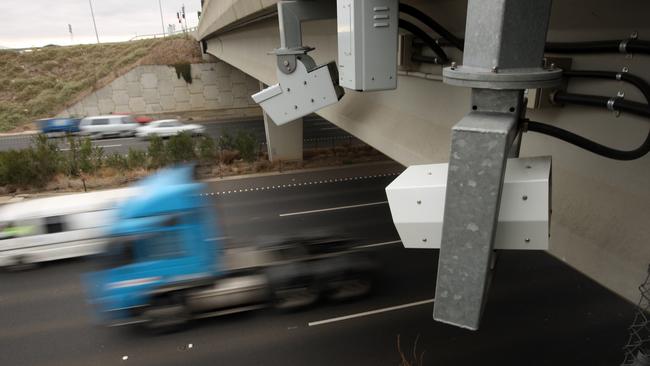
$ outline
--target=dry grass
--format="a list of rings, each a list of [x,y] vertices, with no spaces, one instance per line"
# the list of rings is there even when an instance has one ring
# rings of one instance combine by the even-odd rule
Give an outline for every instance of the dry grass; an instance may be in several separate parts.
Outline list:
[[[397,348],[400,355],[400,361],[399,366],[422,366],[424,357],[424,351],[418,353],[417,348],[419,338],[419,334],[415,339],[413,347],[411,354],[406,354],[402,351],[401,347],[400,334],[397,337]]]
[[[45,47],[28,52],[19,52],[8,50],[0,51],[0,131],[18,131],[33,127],[29,125],[36,119],[52,116],[95,90],[104,86],[119,76],[141,64],[162,64],[195,63],[202,62],[198,43],[192,39],[184,37],[173,37],[164,39],[153,39],[109,44],[69,46],[65,47],[53,46]]]

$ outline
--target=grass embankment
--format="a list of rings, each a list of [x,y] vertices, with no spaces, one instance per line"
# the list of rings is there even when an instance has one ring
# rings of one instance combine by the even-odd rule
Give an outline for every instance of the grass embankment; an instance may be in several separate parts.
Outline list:
[[[76,191],[90,189],[115,187],[132,182],[164,166],[192,161],[198,165],[197,172],[203,178],[339,165],[387,159],[382,154],[367,145],[357,146],[349,144],[316,149],[305,149],[303,161],[270,162],[260,143],[249,132],[241,131],[233,136],[225,134],[216,140],[206,136],[196,138],[183,134],[172,137],[165,141],[159,138],[152,138],[147,151],[130,149],[126,155],[108,154],[100,147],[92,145],[90,139],[71,136],[67,138],[65,150],[61,150],[58,144],[42,135],[36,135],[30,148],[20,150],[0,151],[0,194],[12,194],[45,191]]]
[[[151,64],[171,65],[202,62],[200,50],[197,42],[191,38],[182,36],[162,39],[153,39],[107,44],[67,46],[49,46],[26,52],[20,52],[9,50],[0,50],[0,131],[22,130],[27,129],[33,120],[52,116],[95,90],[100,88],[138,65]]]

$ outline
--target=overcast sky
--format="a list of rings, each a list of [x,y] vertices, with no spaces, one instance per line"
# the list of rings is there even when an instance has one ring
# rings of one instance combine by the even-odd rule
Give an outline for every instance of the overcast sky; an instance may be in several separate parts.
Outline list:
[[[89,0],[0,0],[0,11],[3,21],[0,27],[0,46],[13,48],[22,47],[42,46],[48,44],[68,45],[82,43],[96,43],[92,21]],[[135,36],[162,32],[159,5],[159,0],[92,0],[100,42],[119,41],[128,40]],[[173,24],[180,30],[176,14],[185,3],[187,26],[194,27],[198,22],[197,13],[200,9],[200,0],[161,0],[165,27],[166,32],[168,24]],[[68,24],[72,26],[74,40],[71,42]]]

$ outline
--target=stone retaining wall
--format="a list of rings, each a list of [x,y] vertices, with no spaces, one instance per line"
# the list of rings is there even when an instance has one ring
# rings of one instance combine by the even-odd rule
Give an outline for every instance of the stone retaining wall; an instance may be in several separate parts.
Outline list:
[[[224,62],[219,61],[215,63],[191,64],[192,84],[187,83],[182,77],[178,78],[174,66],[158,65],[147,65],[139,66],[61,112],[58,116],[74,116],[78,117],[116,113],[131,113],[138,114],[206,110],[246,107],[256,105],[249,96],[260,90],[258,81]]]

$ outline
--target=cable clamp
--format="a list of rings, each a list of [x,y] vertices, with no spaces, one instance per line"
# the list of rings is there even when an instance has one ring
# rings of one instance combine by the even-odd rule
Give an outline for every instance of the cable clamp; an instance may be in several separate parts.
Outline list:
[[[622,40],[619,44],[619,52],[622,53],[627,53],[627,45],[630,39],[624,39],[626,40]]]
[[[606,104],[607,109],[613,113],[615,117],[619,117],[620,115],[620,110],[616,109],[615,106],[616,101],[620,99],[623,99],[625,95],[623,91],[618,91],[617,96],[609,98]]]
[[[619,52],[622,53],[628,53],[627,48],[629,41],[632,41],[638,39],[638,32],[635,31],[631,33],[628,39],[622,40],[619,44]]]

